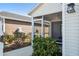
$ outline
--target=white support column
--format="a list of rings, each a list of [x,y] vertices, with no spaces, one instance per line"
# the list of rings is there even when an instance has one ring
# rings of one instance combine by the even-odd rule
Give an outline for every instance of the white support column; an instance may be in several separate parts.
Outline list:
[[[3,35],[5,32],[5,18],[3,18]]]
[[[32,44],[33,46],[34,34],[34,18],[32,16]]]
[[[3,34],[3,19],[4,18],[0,17],[0,36],[4,35]],[[3,52],[4,44],[3,42],[0,42],[0,56],[3,56]]]
[[[64,56],[66,54],[65,49],[65,30],[64,32],[65,26],[65,4],[63,2],[62,7],[62,55]]]
[[[44,37],[44,17],[42,15],[41,26],[41,36]]]
[[[4,18],[0,17],[0,36],[3,35],[3,19]]]

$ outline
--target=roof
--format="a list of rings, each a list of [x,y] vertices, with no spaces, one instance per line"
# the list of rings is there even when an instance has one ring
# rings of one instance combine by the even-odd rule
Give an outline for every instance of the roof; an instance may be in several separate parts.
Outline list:
[[[40,16],[45,15],[56,13],[62,12],[62,3],[42,3],[38,4],[34,9],[31,10],[33,11],[29,12],[29,15],[33,16],[31,17],[36,17]]]
[[[45,3],[40,3],[34,7],[28,14],[29,15],[33,12],[43,4]]]
[[[25,16],[17,14],[11,13],[9,12],[3,11],[1,12],[0,13],[0,17],[2,17],[8,19],[20,21],[31,22],[31,17],[29,16]]]

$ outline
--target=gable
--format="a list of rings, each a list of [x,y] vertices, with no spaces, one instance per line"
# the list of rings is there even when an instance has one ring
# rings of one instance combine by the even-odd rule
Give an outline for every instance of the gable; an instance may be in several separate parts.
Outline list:
[[[62,4],[60,3],[43,3],[45,4],[40,4],[40,6],[38,6],[34,9],[36,10],[34,10],[30,13],[28,14],[32,16],[37,16],[49,14],[59,12],[61,12],[62,8]]]

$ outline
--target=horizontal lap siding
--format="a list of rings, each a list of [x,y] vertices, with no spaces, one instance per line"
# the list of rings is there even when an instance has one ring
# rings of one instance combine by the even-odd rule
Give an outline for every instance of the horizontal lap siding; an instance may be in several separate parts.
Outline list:
[[[23,22],[16,21],[12,20],[6,20],[5,27],[5,33],[12,35],[18,27],[21,27],[23,32],[27,34],[32,32],[32,27],[31,23]],[[35,30],[36,32],[36,28],[39,32],[40,34],[41,32],[41,26],[36,24],[35,26]],[[48,33],[49,28],[45,26],[45,33]]]
[[[66,41],[65,39],[66,43],[66,47],[65,45],[66,49],[68,49],[67,53],[66,51],[67,55],[79,55],[79,17],[77,16],[73,17],[69,16],[67,17],[66,18],[66,22],[65,20],[66,26],[66,32],[65,30],[66,37]],[[71,18],[70,19],[70,17],[71,17]]]
[[[32,28],[31,23],[23,22],[16,21],[12,20],[6,20],[5,27],[5,33],[10,34],[12,35],[18,27],[21,27],[23,32],[27,34],[32,32]]]
[[[63,42],[64,42],[63,46],[64,46],[63,50],[64,48],[64,52],[63,55],[70,56],[75,56],[79,55],[79,12],[77,12],[79,6],[77,4],[76,8],[77,8],[75,13],[65,14],[64,20],[63,24],[64,22],[64,32],[63,30],[64,34],[64,37],[63,35],[64,39]]]

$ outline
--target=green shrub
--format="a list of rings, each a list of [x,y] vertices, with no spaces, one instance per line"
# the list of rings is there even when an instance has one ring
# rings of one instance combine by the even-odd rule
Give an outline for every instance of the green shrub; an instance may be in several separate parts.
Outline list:
[[[47,38],[35,37],[35,39],[33,41],[33,54],[31,55],[38,56],[57,56],[61,55],[59,47],[55,40],[52,38]]]
[[[13,35],[9,35],[5,34],[0,37],[0,38],[4,43],[5,45],[5,42],[10,43],[12,43],[14,39],[14,36]]]
[[[25,36],[25,33],[16,31],[14,33],[14,37],[19,38],[21,38]]]

